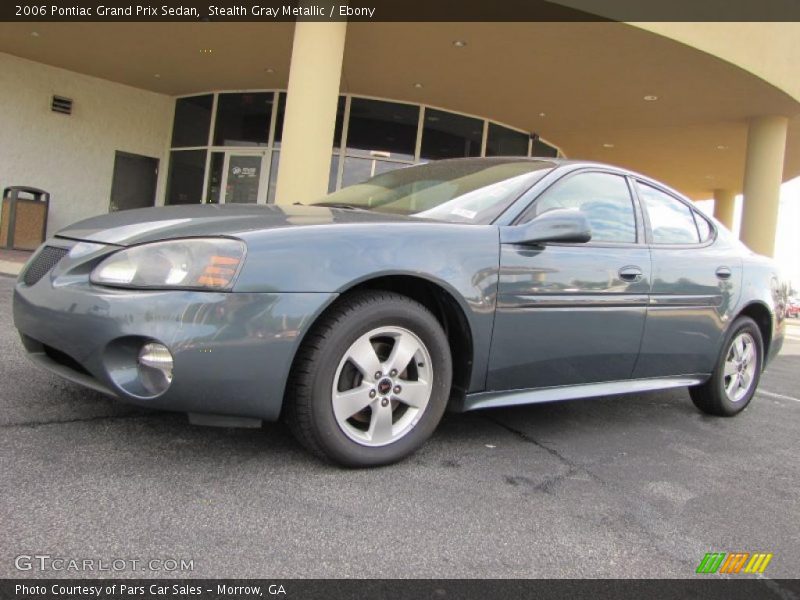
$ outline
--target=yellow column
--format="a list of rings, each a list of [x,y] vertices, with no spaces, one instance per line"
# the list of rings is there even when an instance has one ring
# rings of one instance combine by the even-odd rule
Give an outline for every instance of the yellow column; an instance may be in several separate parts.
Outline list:
[[[305,203],[327,193],[337,106],[346,33],[347,22],[311,22],[298,20],[295,27],[276,191],[276,203],[291,204],[297,202]]]
[[[781,184],[788,123],[788,118],[780,116],[754,117],[749,123],[744,181],[744,196],[740,239],[752,250],[762,255],[773,256]]]
[[[735,200],[735,195],[733,191],[726,189],[715,189],[713,193],[714,201],[714,217],[720,222],[729,230],[733,231]]]

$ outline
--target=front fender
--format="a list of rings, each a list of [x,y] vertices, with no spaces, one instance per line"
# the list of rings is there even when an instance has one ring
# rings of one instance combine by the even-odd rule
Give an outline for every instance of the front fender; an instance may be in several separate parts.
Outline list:
[[[497,226],[466,225],[438,223],[398,222],[374,224],[337,224],[317,226],[304,226],[278,230],[251,232],[240,237],[248,244],[248,256],[234,288],[235,292],[322,292],[340,294],[360,283],[379,277],[403,275],[421,278],[442,287],[459,303],[466,317],[473,341],[473,367],[469,390],[481,390],[484,385],[495,310],[499,257],[499,235]]]

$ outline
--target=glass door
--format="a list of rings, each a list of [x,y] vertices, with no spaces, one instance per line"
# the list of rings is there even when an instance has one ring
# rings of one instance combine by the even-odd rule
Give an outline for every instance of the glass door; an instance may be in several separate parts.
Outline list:
[[[262,179],[264,175],[264,153],[241,153],[227,152],[223,169],[225,180],[222,187],[223,193],[220,201],[224,203],[264,203],[265,197],[263,190]]]
[[[206,203],[265,203],[267,187],[266,182],[266,151],[214,151],[211,156]]]

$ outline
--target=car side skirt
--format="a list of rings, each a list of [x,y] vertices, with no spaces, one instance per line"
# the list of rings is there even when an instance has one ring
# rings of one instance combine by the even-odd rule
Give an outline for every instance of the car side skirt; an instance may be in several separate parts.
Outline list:
[[[542,388],[484,392],[467,395],[459,411],[467,411],[491,408],[512,406],[622,394],[636,393],[697,385],[705,382],[709,378],[709,374],[690,374],[677,376],[627,380]]]

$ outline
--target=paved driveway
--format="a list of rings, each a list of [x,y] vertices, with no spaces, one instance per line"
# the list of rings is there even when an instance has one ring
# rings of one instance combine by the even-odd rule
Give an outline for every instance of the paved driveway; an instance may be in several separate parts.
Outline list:
[[[0,516],[0,577],[19,576],[13,557],[41,553],[64,558],[193,559],[196,577],[691,577],[702,556],[709,551],[761,551],[775,553],[766,576],[796,577],[800,548],[800,460],[800,327],[767,373],[754,405],[736,419],[719,419],[700,415],[682,390],[447,416],[432,440],[408,461],[395,466],[370,471],[349,471],[321,464],[301,450],[281,425],[271,424],[258,431],[191,427],[182,415],[139,411],[111,401],[34,368],[22,356],[10,318],[12,279],[0,276]],[[117,575],[164,576],[163,572],[122,572]]]

